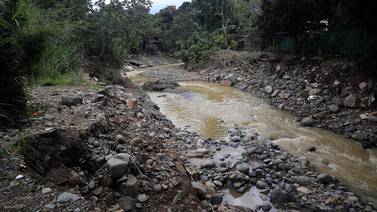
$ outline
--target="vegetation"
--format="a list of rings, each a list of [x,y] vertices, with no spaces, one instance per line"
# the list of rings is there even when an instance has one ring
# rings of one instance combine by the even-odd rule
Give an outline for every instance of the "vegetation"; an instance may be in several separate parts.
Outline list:
[[[377,68],[376,52],[377,46],[376,25],[373,16],[377,7],[373,1],[359,3],[349,0],[196,0],[183,3],[180,7],[170,6],[153,15],[149,13],[151,0],[112,0],[108,5],[102,0],[94,2],[90,0],[0,0],[0,61],[2,65],[0,80],[0,125],[10,122],[25,114],[25,88],[26,84],[59,85],[82,84],[85,72],[102,79],[122,84],[119,72],[125,58],[132,54],[165,52],[182,58],[189,69],[194,69],[204,62],[213,51],[219,49],[253,49],[257,48],[293,52],[299,54],[315,54],[350,55],[363,60],[365,65]]]

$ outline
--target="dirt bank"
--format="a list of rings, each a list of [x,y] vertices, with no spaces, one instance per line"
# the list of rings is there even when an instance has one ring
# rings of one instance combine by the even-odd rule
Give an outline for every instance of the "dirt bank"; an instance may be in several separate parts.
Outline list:
[[[370,76],[352,62],[322,58],[309,58],[285,55],[277,55],[265,53],[221,51],[211,57],[210,66],[201,72],[208,81],[221,83],[233,86],[265,99],[274,106],[297,115],[304,126],[311,126],[328,129],[359,141],[366,147],[377,146],[377,122],[375,97],[376,89],[376,83]]]
[[[31,126],[22,133],[2,133],[2,140],[6,138],[8,144],[13,142],[16,149],[15,154],[5,155],[0,161],[0,211],[162,211],[199,211],[199,202],[190,185],[191,180],[183,167],[175,146],[176,132],[171,122],[160,113],[157,107],[142,90],[118,86],[98,87],[94,90],[86,87],[37,87],[32,92],[32,105],[41,109],[34,111],[35,116]]]

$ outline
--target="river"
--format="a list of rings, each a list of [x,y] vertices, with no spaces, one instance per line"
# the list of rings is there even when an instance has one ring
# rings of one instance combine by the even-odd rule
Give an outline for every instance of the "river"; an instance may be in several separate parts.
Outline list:
[[[234,88],[218,84],[199,81],[186,81],[179,83],[185,92],[176,93],[166,92],[148,92],[149,96],[160,108],[161,112],[169,118],[178,127],[193,131],[206,138],[219,138],[226,134],[227,130],[235,125],[252,128],[261,134],[279,145],[291,154],[299,157],[306,156],[320,172],[327,173],[335,176],[365,200],[377,205],[377,149],[364,149],[359,143],[326,130],[300,127],[293,115],[277,109],[264,102],[263,100]],[[137,84],[154,79],[143,76],[141,71],[128,74],[132,80]],[[311,152],[306,150],[314,145],[317,151]]]

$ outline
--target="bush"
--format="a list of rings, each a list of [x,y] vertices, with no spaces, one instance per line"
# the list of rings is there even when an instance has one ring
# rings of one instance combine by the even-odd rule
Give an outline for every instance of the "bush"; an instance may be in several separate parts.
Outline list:
[[[216,42],[212,36],[208,35],[208,33],[203,31],[198,31],[200,32],[194,32],[187,40],[185,44],[183,49],[181,51],[181,57],[186,66],[189,70],[192,70],[198,68],[198,67],[209,59],[209,55],[214,51],[220,49],[220,45]]]

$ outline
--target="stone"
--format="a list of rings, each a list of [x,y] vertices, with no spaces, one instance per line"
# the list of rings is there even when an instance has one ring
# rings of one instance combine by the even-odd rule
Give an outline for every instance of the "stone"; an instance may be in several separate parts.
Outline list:
[[[143,194],[139,194],[137,197],[137,200],[140,202],[146,202],[148,199],[147,195]]]
[[[219,206],[217,210],[217,212],[229,212],[229,209],[225,206]]]
[[[259,189],[264,189],[268,187],[268,184],[265,182],[261,180],[258,180],[256,184],[256,187]]]
[[[110,122],[109,120],[104,113],[100,113],[96,115],[95,123],[96,129],[98,129],[102,131],[108,131],[110,127]]]
[[[42,192],[41,190],[42,194],[47,194],[52,192],[53,190],[50,188],[42,188]]]
[[[223,194],[216,194],[212,196],[211,195],[210,201],[212,205],[220,205],[222,203],[223,199]]]
[[[171,80],[167,80],[161,79],[163,80],[159,80],[152,82],[145,82],[142,86],[143,90],[152,91],[163,91],[167,89],[172,89],[176,88],[180,86],[177,82]]]
[[[215,165],[216,165],[214,161],[207,159],[205,161],[204,159],[202,163],[201,164],[201,168],[204,169],[209,169],[215,167]]]
[[[238,142],[241,141],[241,137],[239,136],[232,136],[231,138],[230,136],[230,141],[234,142]]]
[[[44,208],[50,211],[54,211],[56,207],[53,203],[49,203],[45,205],[44,204]]]
[[[138,182],[137,178],[135,176],[130,174],[130,175],[127,176],[127,181],[122,183],[121,183],[120,187],[120,191],[128,196],[135,197],[137,197],[139,193],[139,189]]]
[[[270,94],[274,91],[273,90],[272,86],[266,86],[264,89],[265,93]]]
[[[75,106],[79,105],[83,103],[82,101],[83,101],[82,97],[76,96],[63,96],[61,99],[61,104],[64,105],[71,107],[71,106]]]
[[[124,197],[118,200],[120,201],[118,202],[120,206],[121,206],[123,210],[127,212],[128,211],[132,211],[134,209],[135,205],[135,199],[131,198],[133,197],[125,196],[127,197]]]
[[[295,182],[299,184],[299,185],[306,186],[310,184],[311,182],[311,178],[306,176],[299,176],[295,178]]]
[[[316,147],[313,145],[309,145],[311,146],[308,146],[306,150],[310,152],[312,152],[316,151]]]
[[[287,203],[291,201],[292,200],[292,196],[287,192],[280,187],[278,186],[276,187],[270,191],[269,196],[270,194],[270,201],[274,203]]]
[[[124,66],[124,70],[128,72],[134,71],[134,68],[131,66]]]
[[[311,191],[305,187],[302,186],[298,188],[297,189],[298,192],[303,194],[307,194],[311,193]]]
[[[245,174],[248,174],[249,170],[249,165],[246,163],[239,163],[238,165],[237,163],[236,170],[237,170]]]
[[[306,117],[301,120],[301,125],[305,127],[309,127],[314,125],[314,121],[312,117]]]
[[[331,112],[335,113],[339,111],[339,109],[340,109],[338,105],[332,104],[328,106],[328,108]]]
[[[121,144],[125,144],[126,143],[126,139],[123,135],[117,134],[119,135],[116,135],[115,139],[117,142],[117,143]]]
[[[268,202],[263,202],[256,207],[263,210],[261,211],[270,211],[270,210],[272,207],[270,203]]]
[[[347,96],[344,101],[343,104],[346,107],[352,108],[356,107],[356,100],[357,100],[356,96],[355,96],[352,94],[351,94]]]
[[[362,90],[365,90],[363,89],[367,88],[368,84],[366,82],[362,82],[359,84],[359,88]]]
[[[79,174],[76,172],[72,170],[70,174],[69,179],[68,181],[70,185],[74,185],[72,186],[78,185],[82,183],[82,180]]]
[[[75,194],[70,193],[66,192],[64,192],[58,196],[57,201],[59,203],[74,202],[80,199],[81,199],[81,197]]]
[[[234,84],[238,83],[238,77],[237,76],[233,74],[230,74],[228,75],[223,79],[230,82],[230,85],[234,85]]]
[[[200,200],[205,200],[206,198],[206,196],[208,192],[207,188],[203,184],[199,182],[193,182],[195,181],[191,182],[191,185],[197,195]]]
[[[315,88],[313,90],[312,88],[309,92],[310,97],[311,96],[314,96],[318,95],[321,91],[321,89]]]
[[[327,174],[321,174],[319,175],[318,175],[317,179],[320,183],[325,184],[329,184],[334,182],[335,180],[336,179],[332,176]]]
[[[130,164],[131,157],[129,154],[125,153],[121,153],[114,156],[107,161],[107,165],[110,171],[112,177],[116,179],[122,177],[126,172],[128,168],[129,162]]]

